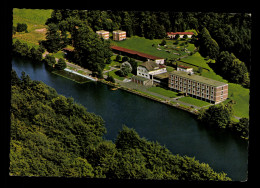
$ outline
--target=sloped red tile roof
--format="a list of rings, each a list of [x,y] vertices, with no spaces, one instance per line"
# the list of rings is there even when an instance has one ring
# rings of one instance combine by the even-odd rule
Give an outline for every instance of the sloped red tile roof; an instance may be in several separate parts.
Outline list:
[[[180,67],[186,69],[193,68],[191,67],[190,67],[182,65],[178,65],[178,67]]]
[[[153,60],[160,59],[165,59],[157,56],[155,56],[151,55],[136,51],[130,49],[122,48],[124,47],[115,46],[111,46],[112,49],[124,52],[131,54],[140,56],[146,58]]]

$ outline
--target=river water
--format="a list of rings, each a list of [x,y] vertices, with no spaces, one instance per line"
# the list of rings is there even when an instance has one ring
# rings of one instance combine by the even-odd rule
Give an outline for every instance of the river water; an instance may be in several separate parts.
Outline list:
[[[243,181],[247,179],[248,142],[243,140],[229,132],[225,131],[219,131],[213,130],[202,125],[197,121],[195,116],[186,112],[127,92],[121,90],[111,91],[108,86],[98,82],[89,82],[82,84],[77,83],[70,80],[54,74],[48,71],[42,63],[36,64],[29,61],[17,58],[13,58],[12,63],[12,67],[20,78],[22,70],[32,78],[30,79],[43,81],[46,84],[56,89],[57,92],[67,97],[73,97],[75,102],[79,103],[85,106],[89,112],[93,112],[101,116],[105,121],[107,132],[104,138],[114,141],[119,130],[122,129],[122,125],[126,125],[136,130],[140,136],[152,141],[156,141],[165,146],[174,154],[186,155],[192,157],[201,162],[208,163],[215,171],[219,172],[224,171],[233,181]]]

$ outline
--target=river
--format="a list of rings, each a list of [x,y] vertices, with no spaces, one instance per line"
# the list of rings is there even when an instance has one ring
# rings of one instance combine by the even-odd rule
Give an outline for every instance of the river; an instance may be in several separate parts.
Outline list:
[[[29,61],[17,58],[13,58],[12,63],[12,67],[20,78],[22,70],[32,78],[30,79],[43,81],[46,84],[56,89],[57,92],[67,97],[73,97],[75,102],[79,103],[85,106],[89,112],[93,112],[101,116],[105,121],[107,132],[104,138],[114,141],[119,130],[122,129],[122,125],[126,125],[136,130],[140,136],[152,141],[156,141],[165,146],[174,154],[186,155],[192,157],[201,162],[208,163],[215,171],[219,172],[224,171],[233,181],[243,181],[247,179],[248,147],[248,142],[243,140],[229,132],[225,131],[219,131],[213,130],[202,125],[197,121],[195,116],[185,111],[144,98],[122,90],[111,91],[108,86],[98,82],[89,82],[82,84],[77,83],[52,73],[48,71],[42,63],[36,64]]]

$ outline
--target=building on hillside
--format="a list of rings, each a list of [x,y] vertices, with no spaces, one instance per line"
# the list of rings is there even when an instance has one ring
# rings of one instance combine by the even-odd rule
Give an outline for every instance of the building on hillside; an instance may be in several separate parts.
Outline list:
[[[126,31],[116,30],[117,31],[113,31],[113,40],[119,41],[127,39],[126,38]]]
[[[101,37],[106,40],[107,39],[109,39],[109,31],[101,30],[95,32]]]
[[[174,39],[177,34],[179,34],[179,37],[182,38],[183,38],[184,35],[187,35],[188,38],[193,38],[191,37],[195,34],[192,32],[167,32],[167,34],[168,38],[173,39]]]
[[[154,76],[159,75],[165,73],[167,73],[166,66],[164,65],[158,64],[153,61],[148,61],[143,63],[137,67],[137,76],[144,77],[144,78],[152,80],[152,85],[154,81],[160,84],[161,81],[158,79],[154,78]]]
[[[151,61],[151,60],[156,62],[158,64],[164,64],[164,58],[163,58],[156,56],[151,55],[136,51],[132,50],[117,46],[111,46],[112,51],[116,53],[120,53],[121,55],[125,55],[132,58],[141,60],[142,61]]]
[[[187,66],[181,65],[177,65],[177,71],[183,71],[188,73],[193,74],[193,68]]]
[[[169,74],[168,84],[169,88],[175,91],[179,91],[185,93],[185,94],[195,98],[216,104],[221,102],[227,99],[228,97],[228,84],[204,77],[193,74],[190,74],[186,72],[182,71],[174,71]]]

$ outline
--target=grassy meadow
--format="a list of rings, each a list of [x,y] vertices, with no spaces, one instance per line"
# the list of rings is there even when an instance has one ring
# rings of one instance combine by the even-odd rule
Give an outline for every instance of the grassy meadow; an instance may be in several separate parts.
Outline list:
[[[52,10],[50,9],[20,9],[14,8],[13,11],[13,26],[17,27],[17,23],[23,23],[27,24],[28,28],[27,27],[28,33],[24,32],[18,32],[13,36],[13,40],[18,39],[22,42],[26,42],[29,46],[36,46],[40,43],[37,42],[40,40],[44,40],[47,29],[46,30],[47,26],[45,24],[46,20],[51,17]]]
[[[162,39],[154,39],[152,40],[144,38],[144,37],[133,36],[130,38],[125,39],[127,40],[121,41],[111,41],[112,44],[118,46],[134,50],[152,55],[164,58],[178,58],[186,54],[186,53],[179,50],[183,48],[182,42],[183,43],[186,41],[179,41],[179,45],[175,45],[172,43],[176,40],[166,40],[166,43],[167,47],[171,48],[176,47],[177,50],[167,49],[173,52],[180,53],[180,55],[178,55],[171,53],[166,52],[167,48],[157,46],[162,42]],[[193,44],[189,44],[187,48],[191,50],[192,50],[195,48]],[[152,46],[154,43],[154,47]]]

